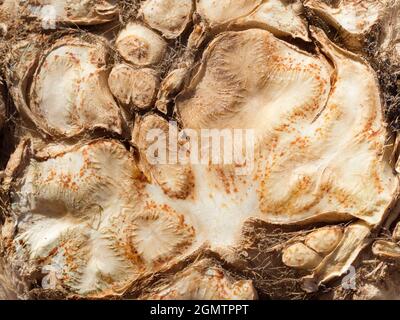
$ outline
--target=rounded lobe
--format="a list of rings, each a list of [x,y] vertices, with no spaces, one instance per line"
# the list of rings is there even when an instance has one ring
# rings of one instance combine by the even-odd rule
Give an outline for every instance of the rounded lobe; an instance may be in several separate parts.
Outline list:
[[[116,1],[112,0],[98,0],[94,1],[90,0],[37,0],[28,2],[25,6],[30,15],[42,20],[42,24],[44,29],[53,28],[55,23],[63,23],[81,25],[96,25],[106,23],[115,20],[118,16],[119,11]]]
[[[178,130],[175,124],[169,122],[157,115],[150,114],[137,119],[132,135],[133,139],[133,144],[138,148],[140,155],[140,160],[139,165],[149,180],[159,185],[167,196],[174,199],[185,199],[192,193],[193,185],[193,176],[192,171],[189,165],[178,163],[178,141],[174,141],[174,136],[178,139]]]
[[[188,267],[174,276],[160,284],[156,287],[151,289],[151,293],[140,297],[140,299],[151,300],[253,300],[257,299],[257,293],[251,281],[245,280],[236,280],[230,276],[218,265],[206,259],[198,262]]]
[[[191,18],[191,15],[193,11],[193,0],[146,0],[141,7],[141,13],[144,17],[144,21],[151,27],[161,32],[166,38],[171,39],[178,37],[185,29]]]
[[[159,64],[165,53],[167,48],[166,43],[158,34],[142,25],[134,23],[130,23],[119,33],[115,44],[118,51],[126,61],[138,66],[147,66]]]
[[[326,228],[322,228],[311,233],[306,237],[305,242],[307,246],[315,251],[320,254],[325,255],[329,253],[334,250],[339,243],[343,235],[343,230],[339,227],[328,227]]]
[[[154,70],[146,68],[139,69],[135,69],[127,65],[121,64],[114,66],[108,78],[108,84],[113,95],[122,103],[129,106],[133,109],[145,110],[151,107],[155,99],[159,84],[159,79]]]
[[[400,246],[397,244],[393,242],[384,240],[379,240],[375,241],[372,247],[372,250],[373,254],[379,257],[389,259],[400,259]]]
[[[297,243],[292,245],[291,245],[283,250],[282,257],[282,261],[286,266],[298,269],[307,270],[311,270],[317,267],[322,260],[322,258],[313,250],[308,247],[302,243]]]
[[[250,14],[261,2],[261,0],[218,0],[220,1],[212,0],[197,0],[197,12],[212,26],[224,24],[241,17]]]
[[[37,124],[41,126],[52,135],[71,137],[82,133],[87,130],[100,128],[117,133],[121,133],[122,127],[122,122],[118,105],[116,104],[108,87],[107,80],[108,74],[106,64],[107,51],[103,43],[94,44],[71,37],[66,37],[57,42],[42,56],[36,69],[30,89],[29,107],[35,118]]]

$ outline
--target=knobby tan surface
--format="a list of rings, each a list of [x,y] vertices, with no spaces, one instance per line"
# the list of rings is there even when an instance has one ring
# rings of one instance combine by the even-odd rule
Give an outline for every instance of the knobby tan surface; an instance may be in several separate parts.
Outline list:
[[[0,52],[5,56],[0,75],[0,119],[4,164],[1,174],[0,298],[121,298],[160,299],[354,298],[367,299],[396,296],[397,262],[400,256],[397,227],[399,182],[398,139],[395,131],[399,89],[400,47],[400,1],[245,0],[45,1],[3,1],[0,7]],[[254,163],[247,175],[237,175],[237,166],[220,164],[154,164],[146,158],[151,144],[146,138],[154,129],[169,147],[170,131],[200,133],[202,129],[250,129],[254,131]],[[348,290],[340,280],[355,265],[358,287]]]

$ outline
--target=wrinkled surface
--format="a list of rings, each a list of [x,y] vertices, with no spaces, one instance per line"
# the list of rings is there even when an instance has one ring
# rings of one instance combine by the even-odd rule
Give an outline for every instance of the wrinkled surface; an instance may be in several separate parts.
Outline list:
[[[56,130],[63,134],[69,135],[85,129],[91,125],[103,126],[119,132],[121,124],[118,115],[118,107],[115,103],[108,89],[106,80],[107,74],[105,55],[98,46],[86,46],[78,44],[74,46],[69,43],[62,46],[56,45],[46,56],[37,70],[35,80],[32,85],[31,93],[32,101],[32,110],[47,122],[50,130]],[[58,80],[62,74],[62,81]]]
[[[79,294],[99,296],[121,290],[133,279],[139,279],[207,243],[213,251],[228,248],[239,242],[241,228],[246,219],[255,217],[271,223],[292,224],[304,221],[340,221],[358,218],[372,225],[380,224],[397,190],[397,181],[383,155],[386,131],[382,118],[378,87],[372,71],[364,61],[330,43],[320,32],[314,33],[327,56],[309,54],[279,40],[267,31],[253,30],[223,33],[210,43],[203,56],[202,64],[186,90],[178,97],[177,107],[184,126],[188,128],[239,128],[244,126],[255,130],[255,163],[250,175],[235,176],[232,166],[208,165],[153,165],[147,157],[149,148],[147,135],[151,128],[159,133],[168,133],[168,122],[155,114],[136,120],[132,143],[140,150],[138,167],[127,151],[117,142],[99,141],[55,155],[44,161],[31,160],[21,176],[15,181],[12,201],[14,214],[21,217],[14,243],[16,261],[23,259],[27,266],[40,265],[43,273],[50,272],[60,286]],[[326,234],[327,247],[315,247],[310,239],[287,248],[282,255],[286,266],[315,271],[313,281],[319,283],[341,274],[362,248],[370,227],[361,225],[362,233],[356,225],[330,242]],[[148,182],[141,175],[139,169],[144,172]]]
[[[155,300],[244,300],[253,300],[257,298],[257,294],[250,281],[240,280],[242,281],[234,281],[234,279],[226,274],[222,268],[214,265],[209,260],[203,260],[187,268],[175,276],[169,284],[162,284],[152,289],[153,293],[143,296],[142,299]]]
[[[152,162],[152,143],[156,139],[167,145],[170,145],[169,134],[169,123],[162,118],[153,114],[138,119],[135,125],[133,135],[133,143],[138,148],[141,159],[139,165],[141,169],[151,182],[161,187],[164,193],[170,198],[185,199],[193,193],[193,173],[189,165],[175,164],[158,164]],[[154,139],[148,139],[152,135]],[[166,157],[170,153],[166,151]],[[176,132],[179,131],[175,127]],[[164,136],[160,136],[161,132]]]
[[[307,23],[300,17],[303,13],[303,9],[300,1],[282,0],[223,0],[219,1],[207,0],[199,0],[197,4],[197,12],[209,23],[212,28],[216,28],[224,25],[253,27],[260,27],[274,32],[278,35],[284,35],[302,39],[308,41],[308,36]]]
[[[141,7],[141,13],[143,16],[145,21],[153,28],[159,31],[167,38],[175,38],[183,32],[190,20],[193,9],[193,0],[146,0]]]
[[[387,228],[397,219],[398,177],[400,160],[394,170],[400,140],[391,136],[383,117],[387,92],[396,88],[380,88],[377,75],[381,78],[384,71],[375,72],[361,53],[377,56],[371,62],[387,59],[393,64],[398,41],[397,18],[398,0],[372,1],[228,0],[147,0],[139,2],[80,1],[28,1],[19,15],[30,18],[34,23],[0,46],[0,52],[8,52],[3,64],[9,95],[18,112],[15,135],[19,142],[2,173],[2,197],[8,210],[1,210],[0,273],[0,297],[37,298],[61,296],[67,298],[211,299],[257,299],[257,289],[262,297],[292,290],[297,297],[313,292],[346,274],[366,247],[375,260],[396,261],[400,258],[397,227],[393,232],[393,237],[372,242],[382,227]],[[225,137],[236,131],[251,131],[254,139],[243,149],[242,141],[234,140],[232,147],[248,153],[238,163],[188,162],[196,153],[196,138],[206,129],[220,129]],[[6,0],[0,8],[0,30],[8,37],[10,19],[16,19],[14,3]],[[42,18],[48,8],[56,10],[52,20],[45,16],[41,28],[32,16]],[[365,47],[373,36],[378,36],[373,50]],[[59,26],[58,22],[70,24],[71,29],[54,31]],[[110,23],[74,31],[75,25],[96,25]],[[313,23],[325,28],[328,23],[331,39]],[[381,271],[373,265],[372,275]]]
[[[48,24],[56,22],[61,22],[72,23],[80,25],[94,25],[108,22],[116,18],[118,12],[117,1],[113,0],[33,0],[29,0],[25,6],[29,14],[43,20],[43,22]]]
[[[113,95],[122,103],[129,106],[134,109],[145,109],[150,107],[155,98],[156,93],[159,85],[159,80],[155,71],[147,68],[135,69],[123,64],[120,64],[113,67],[108,79],[108,84]]]
[[[122,123],[119,107],[114,100],[107,83],[108,74],[107,59],[107,49],[101,41],[95,44],[73,37],[67,37],[58,41],[48,50],[41,55],[33,49],[30,55],[24,47],[20,48],[25,58],[25,64],[18,65],[13,74],[17,84],[11,92],[15,101],[17,109],[47,134],[58,137],[70,137],[98,128],[117,133],[121,133]],[[33,75],[34,81],[28,81]]]
[[[397,244],[393,242],[382,240],[377,240],[373,245],[372,250],[375,255],[379,257],[390,259],[400,259],[400,246]]]
[[[372,28],[383,22],[383,19],[387,19],[390,9],[388,9],[393,0],[384,0],[380,1],[370,0],[363,1],[355,0],[351,0],[333,1],[332,4],[322,0],[305,0],[305,6],[313,11],[319,16],[337,29],[346,44],[352,48],[359,48],[363,46],[363,42],[372,30]]]
[[[180,97],[177,106],[185,126],[189,128],[240,128],[244,126],[256,129],[256,163],[252,178],[236,193],[227,193],[229,197],[240,203],[243,193],[256,195],[257,201],[253,213],[258,211],[261,218],[273,223],[291,223],[311,219],[343,219],[353,215],[374,225],[380,222],[396,191],[398,183],[388,163],[382,160],[386,136],[386,129],[382,118],[378,85],[372,71],[363,61],[331,44],[328,40],[321,38],[323,48],[335,64],[335,70],[330,66],[324,56],[312,56],[278,40],[266,31],[248,30],[250,31],[223,33],[209,46],[203,58],[204,66],[193,79],[187,94]],[[227,179],[228,186],[239,185],[238,178]],[[229,177],[228,169],[224,176]],[[280,183],[284,179],[287,183]]]
[[[194,240],[195,233],[193,228],[185,222],[184,216],[168,207],[157,204],[145,190],[143,181],[133,159],[120,143],[100,140],[45,161],[30,160],[12,194],[14,213],[19,217],[18,234],[14,241],[15,248],[14,261],[25,261],[26,274],[33,263],[39,265],[43,273],[55,277],[57,283],[79,294],[92,294],[123,286],[125,282],[147,272],[153,271],[169,261],[177,258]]]
[[[147,66],[159,63],[164,55],[166,50],[166,42],[155,32],[139,24],[132,23],[127,25],[119,34],[116,40],[116,47],[123,58],[135,65],[142,66]]]
[[[197,3],[197,11],[212,25],[222,24],[227,23],[246,15],[250,14],[257,6],[261,4],[262,0],[238,0],[240,1],[228,0],[217,1],[211,0],[198,0]]]

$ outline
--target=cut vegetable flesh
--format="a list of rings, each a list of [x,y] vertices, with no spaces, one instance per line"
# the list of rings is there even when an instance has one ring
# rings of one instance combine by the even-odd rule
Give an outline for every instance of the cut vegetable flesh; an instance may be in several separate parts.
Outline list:
[[[223,24],[249,14],[261,3],[261,0],[224,0],[220,1],[210,0],[198,0],[197,7],[197,11],[212,25]]]
[[[129,106],[133,109],[140,109],[138,110],[149,108],[154,100],[159,84],[159,80],[154,70],[146,68],[139,69],[135,69],[127,65],[119,64],[114,67],[109,75],[108,84],[113,95],[122,103]]]
[[[147,273],[156,271],[164,264],[176,259],[188,249],[195,240],[195,231],[185,220],[184,216],[167,206],[159,206],[144,189],[143,178],[130,154],[117,142],[100,140],[44,161],[31,160],[20,178],[16,179],[16,184],[12,194],[13,211],[20,219],[18,226],[18,235],[14,241],[16,252],[14,259],[25,260],[28,267],[32,264],[39,266],[43,273],[51,273],[57,280],[56,284],[76,293],[88,295],[105,294],[109,289],[123,286],[129,281]]]
[[[198,133],[203,129],[251,130],[254,134],[253,158],[249,159],[250,171],[245,175],[236,175],[237,166],[220,164],[156,165],[147,163],[145,157],[148,144],[143,142],[148,130],[160,128],[163,133],[168,132],[166,120],[154,115],[143,117],[135,126],[138,141],[133,141],[139,151],[137,161],[120,143],[101,140],[66,149],[57,146],[53,150],[64,150],[43,159],[32,158],[21,173],[13,172],[12,195],[12,210],[18,220],[13,247],[13,261],[23,261],[28,267],[20,271],[26,275],[33,269],[51,273],[58,285],[76,294],[100,296],[122,292],[130,282],[155,273],[181,260],[205,243],[213,250],[237,245],[244,222],[250,218],[258,218],[269,223],[286,225],[313,222],[337,222],[356,218],[361,221],[343,230],[325,229],[287,247],[282,260],[289,267],[311,270],[317,283],[342,274],[364,246],[371,228],[380,224],[397,193],[398,181],[384,155],[387,132],[382,117],[378,83],[372,70],[363,60],[337,47],[318,31],[312,33],[319,46],[313,55],[274,37],[267,29],[278,35],[291,35],[309,40],[305,22],[298,17],[296,3],[276,0],[260,1],[198,0],[196,9],[212,28],[255,26],[261,28],[221,33],[209,44],[187,87],[174,100],[184,130],[193,129]],[[135,102],[128,87],[118,87],[119,76],[108,76],[104,47],[77,42],[57,44],[40,60],[31,86],[29,106],[37,122],[50,132],[69,137],[97,126],[120,133],[119,111],[109,89],[124,104],[132,103],[141,109],[149,108],[154,97],[156,78],[149,79],[149,94]],[[234,283],[216,268],[206,265],[198,272],[184,272],[164,288],[155,291],[153,297],[215,298],[255,297],[250,282]],[[167,43],[154,30],[132,22],[120,32],[115,44],[118,52],[127,62],[141,67],[160,64],[167,50]],[[184,29],[177,28],[172,34],[157,22],[148,20],[149,25],[173,39]],[[135,83],[126,70],[120,76],[136,89]],[[287,11],[287,15],[278,20],[271,18]],[[203,296],[196,290],[204,287]]]
[[[121,129],[121,122],[119,109],[112,96],[107,84],[108,73],[106,67],[106,50],[101,46],[79,43],[73,44],[67,44],[55,45],[42,60],[35,74],[30,93],[30,109],[47,131],[56,135],[71,136],[81,133],[86,129],[101,128],[120,133]]]
[[[53,156],[47,160],[32,160],[19,178],[15,179],[13,190],[13,212],[19,217],[18,234],[13,243],[20,258],[41,266],[44,271],[51,269],[60,284],[76,293],[98,295],[113,294],[133,279],[138,279],[180,259],[206,242],[212,250],[238,245],[242,224],[252,216],[274,224],[294,224],[313,221],[330,222],[358,218],[367,222],[347,229],[342,239],[339,235],[328,248],[316,248],[310,239],[305,243],[325,254],[332,250],[316,267],[322,256],[303,244],[297,244],[312,254],[310,261],[300,261],[294,253],[284,258],[288,265],[315,270],[315,279],[318,283],[341,274],[362,248],[371,227],[380,223],[396,194],[398,182],[383,154],[386,132],[381,113],[378,85],[371,69],[360,59],[336,47],[317,31],[314,35],[327,56],[320,54],[311,55],[279,40],[267,31],[252,29],[247,31],[222,33],[209,45],[203,56],[201,65],[187,89],[177,97],[177,109],[185,128],[208,128],[253,130],[255,135],[253,167],[247,175],[237,175],[233,165],[188,165],[189,171],[176,165],[148,165],[143,157],[148,145],[142,142],[149,128],[167,132],[168,122],[158,116],[148,116],[138,124],[140,165],[152,183],[147,183],[135,165],[135,161],[120,143],[99,141]],[[39,76],[37,83],[45,83]]]
[[[193,0],[146,0],[141,7],[141,12],[146,22],[153,28],[163,33],[166,38],[176,38],[183,32],[190,20],[193,9]]]
[[[210,44],[203,57],[202,66],[193,79],[189,87],[177,100],[177,107],[183,123],[186,128],[252,129],[256,132],[255,155],[255,169],[249,177],[237,177],[231,168],[215,168],[208,173],[199,171],[195,180],[198,194],[197,199],[206,199],[205,190],[216,197],[213,201],[218,209],[212,216],[221,217],[221,226],[215,226],[215,234],[228,229],[231,221],[238,221],[238,227],[247,215],[257,216],[268,222],[282,224],[292,224],[304,221],[338,221],[357,217],[373,225],[380,223],[396,194],[398,182],[389,165],[382,156],[387,132],[382,117],[378,85],[373,72],[363,61],[331,44],[328,40],[317,34],[323,48],[334,64],[333,68],[323,55],[310,55],[278,40],[266,31],[249,30],[242,32],[229,32],[221,35]],[[216,223],[218,218],[206,219]],[[208,232],[214,228],[207,223]],[[228,239],[225,233],[221,238]]]
[[[117,16],[118,8],[115,0],[102,0],[98,1],[88,0],[35,0],[33,1],[28,1],[27,5],[32,15],[45,20],[49,23],[54,22],[74,23],[81,25],[96,25],[114,20]]]
[[[152,289],[152,293],[141,297],[141,299],[154,300],[242,300],[253,300],[257,298],[256,292],[251,282],[243,280],[236,281],[224,272],[222,268],[213,264],[211,261],[203,260],[187,268],[181,272],[175,275],[173,279],[167,283],[163,283]]]
[[[239,27],[259,27],[274,32],[274,34],[288,36],[309,41],[307,23],[300,17],[303,13],[303,8],[302,3],[298,0],[291,1],[285,0],[225,0],[216,1],[210,0],[199,0],[197,6],[197,11],[208,23],[212,29]]]
[[[387,16],[389,5],[392,0],[385,0],[381,1],[369,0],[364,1],[350,0],[336,1],[332,6],[325,1],[319,0],[305,0],[305,6],[310,9],[329,24],[337,29],[339,34],[346,45],[353,49],[362,49],[363,43],[372,31],[372,28],[382,22]]]
[[[161,61],[166,51],[166,43],[157,33],[146,27],[136,23],[130,23],[120,32],[116,40],[116,48],[125,60],[135,65],[142,66],[156,65]]]

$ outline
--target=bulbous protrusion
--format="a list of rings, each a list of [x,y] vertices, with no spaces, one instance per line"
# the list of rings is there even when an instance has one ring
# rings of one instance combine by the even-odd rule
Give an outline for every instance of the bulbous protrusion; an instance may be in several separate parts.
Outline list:
[[[373,243],[372,250],[373,254],[379,257],[389,259],[396,259],[396,260],[400,259],[400,246],[397,244],[393,242],[384,240],[379,240]]]
[[[143,117],[137,118],[132,135],[132,143],[138,148],[140,155],[140,160],[139,165],[146,176],[153,182],[157,184],[161,187],[165,194],[172,198],[185,199],[193,190],[192,171],[189,165],[183,165],[178,162],[178,145],[175,146],[176,150],[173,150],[173,146],[179,142],[173,141],[174,137],[173,129],[175,131],[176,139],[178,139],[178,128],[161,117],[154,114],[150,114]]]
[[[38,43],[22,43],[12,58],[15,64],[10,77],[14,84],[10,91],[19,112],[31,121],[37,128],[51,136],[60,137],[72,137],[94,129],[101,129],[120,134],[122,130],[122,119],[120,110],[113,97],[107,84],[108,74],[108,68],[107,64],[108,50],[101,38],[91,38],[92,42],[83,40],[79,37],[67,36],[56,41],[49,49],[41,54]],[[25,57],[21,60],[17,55],[19,51]]]
[[[114,66],[109,76],[108,81],[110,89],[113,94],[122,104],[130,106],[129,108],[143,110],[150,108],[155,98],[159,85],[159,79],[155,71],[149,68],[135,69],[130,66],[122,64]]]
[[[43,28],[49,29],[54,28],[56,23],[63,23],[81,25],[96,25],[112,21],[118,17],[118,6],[115,0],[99,0],[93,1],[71,0],[36,0],[25,2],[22,6],[28,15],[36,17],[42,20]]]
[[[185,216],[160,201],[146,190],[146,185],[132,155],[118,141],[101,139],[67,148],[49,158],[37,160],[34,155],[26,152],[28,145],[22,143],[13,156],[6,172],[10,193],[11,209],[15,217],[24,216],[24,221],[17,222],[17,231],[7,240],[12,251],[8,257],[8,266],[23,259],[27,267],[36,268],[49,276],[41,284],[44,289],[64,288],[70,292],[88,296],[94,295],[113,294],[118,286],[122,287],[128,282],[157,270],[186,252],[195,240],[195,230],[187,221]],[[29,272],[25,268],[14,272],[25,275]]]
[[[367,43],[367,39],[371,35],[372,31],[387,19],[389,14],[392,0],[374,1],[376,0],[367,0],[361,1],[353,0],[331,1],[329,2],[321,0],[308,0],[303,3],[307,9],[310,10],[317,16],[336,29],[345,45],[351,49],[356,50],[362,49]]]
[[[0,67],[7,84],[7,112],[15,105],[19,114],[15,121],[16,137],[20,142],[0,175],[2,182],[0,222],[0,295],[22,298],[47,293],[52,298],[59,289],[67,298],[216,299],[252,299],[258,297],[254,287],[271,296],[281,295],[284,281],[293,275],[304,276],[306,291],[317,291],[319,286],[346,273],[380,227],[391,225],[397,211],[388,216],[399,196],[400,161],[396,171],[392,168],[399,155],[398,142],[394,148],[382,110],[385,102],[397,94],[396,73],[388,86],[379,82],[373,69],[366,60],[370,58],[381,80],[390,73],[380,63],[391,64],[399,53],[399,0],[366,1],[270,0],[166,0],[120,1],[108,0],[26,1],[0,0],[0,34],[3,28],[6,40],[0,43],[0,53],[9,51]],[[392,241],[379,240],[372,247],[373,253],[383,259],[400,260],[400,227],[396,227]],[[308,20],[327,28],[321,19],[331,24],[342,38],[339,46],[318,28],[308,25]],[[72,28],[59,32],[39,29],[58,27],[66,23]],[[325,11],[311,7],[320,1],[328,6]],[[81,31],[75,25],[97,25]],[[117,22],[117,7],[125,10]],[[349,49],[365,51],[366,55],[351,53]],[[371,44],[368,32],[379,38]],[[52,7],[56,9],[55,15],[46,16]],[[33,22],[22,27],[25,18]],[[2,104],[0,95],[0,126]]]
[[[307,23],[301,16],[303,13],[303,7],[301,1],[297,0],[292,1],[280,0],[238,0],[234,1],[226,0],[215,1],[211,0],[199,0],[197,3],[197,11],[200,15],[209,25],[212,29],[236,27],[256,27],[265,29],[277,35],[289,36],[309,41]]]
[[[118,51],[125,60],[137,66],[149,66],[158,64],[161,60],[166,52],[167,44],[158,34],[142,25],[135,23],[130,23],[119,33],[115,44]]]
[[[315,251],[320,254],[325,255],[329,253],[334,250],[339,243],[343,235],[343,231],[342,228],[333,226],[335,227],[328,227],[319,229],[311,233],[306,237],[305,242],[307,246]]]
[[[151,27],[161,32],[165,38],[172,39],[178,37],[185,29],[191,18],[191,15],[193,11],[193,0],[147,0],[142,3],[140,12],[143,17],[145,22]]]
[[[191,265],[175,275],[170,279],[165,279],[155,287],[151,289],[151,293],[144,295],[139,299],[152,300],[252,300],[257,299],[257,293],[251,281],[245,280],[241,280],[237,281],[219,266],[214,263],[211,260],[205,259]]]
[[[318,266],[322,259],[316,252],[302,243],[299,242],[289,246],[283,250],[282,261],[286,266],[298,269],[307,270],[312,270]]]

